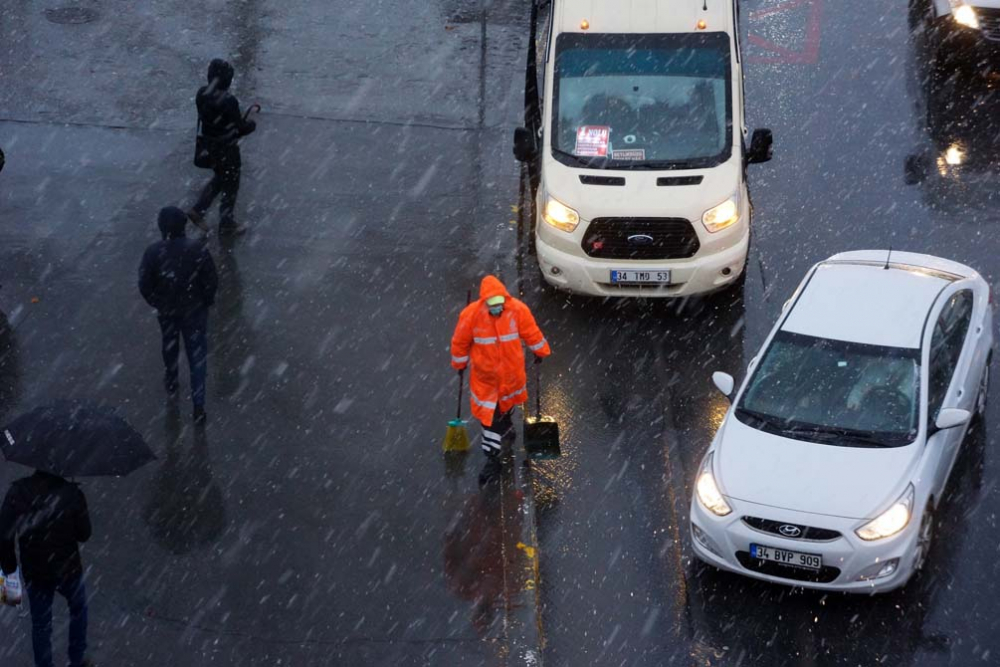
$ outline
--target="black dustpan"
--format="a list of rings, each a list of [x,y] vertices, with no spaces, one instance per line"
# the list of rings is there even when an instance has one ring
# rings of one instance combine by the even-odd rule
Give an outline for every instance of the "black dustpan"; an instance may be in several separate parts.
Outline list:
[[[526,416],[524,427],[524,443],[527,454],[529,460],[545,460],[559,458],[561,455],[559,429],[558,423],[553,417],[543,416],[541,412],[540,365],[536,363],[536,413],[534,417]]]

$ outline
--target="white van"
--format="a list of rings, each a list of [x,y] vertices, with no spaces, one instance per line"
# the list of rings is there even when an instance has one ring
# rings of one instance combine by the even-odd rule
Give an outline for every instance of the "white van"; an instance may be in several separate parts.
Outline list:
[[[553,0],[544,31],[544,82],[540,89],[541,105],[536,126],[516,130],[514,156],[540,166],[537,196],[536,247],[540,268],[548,284],[587,295],[677,297],[712,292],[741,282],[749,247],[751,207],[745,176],[745,165],[771,158],[772,139],[770,130],[755,130],[749,148],[744,118],[743,79],[737,24],[738,0]],[[531,86],[532,55],[529,59],[529,90]]]

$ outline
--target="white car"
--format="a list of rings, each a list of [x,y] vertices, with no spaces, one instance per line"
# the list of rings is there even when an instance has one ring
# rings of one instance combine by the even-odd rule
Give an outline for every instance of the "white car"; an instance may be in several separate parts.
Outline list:
[[[783,311],[760,353],[751,361],[747,376],[700,466],[690,510],[693,549],[700,559],[719,568],[777,583],[836,591],[883,592],[902,586],[925,562],[933,535],[934,515],[971,420],[985,409],[993,335],[990,287],[976,271],[957,263],[924,255],[884,251],[859,251],[838,255],[813,267]],[[733,377],[717,372],[712,379],[723,394],[733,394]]]
[[[996,0],[909,0],[910,27],[915,29],[922,24],[935,60],[947,69],[964,66],[980,71],[996,70],[1000,53],[1000,2]]]

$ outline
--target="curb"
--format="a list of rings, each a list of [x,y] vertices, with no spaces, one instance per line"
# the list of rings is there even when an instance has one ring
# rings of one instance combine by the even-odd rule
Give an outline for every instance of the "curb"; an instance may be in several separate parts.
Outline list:
[[[539,555],[531,464],[525,459],[515,470],[510,481],[519,503],[509,505],[504,504],[504,521],[507,526],[520,528],[505,543],[515,547],[505,560],[509,565],[507,588],[509,595],[507,602],[506,633],[510,648],[508,664],[541,667],[543,662],[544,635],[540,610],[539,589]],[[509,512],[517,512],[519,521],[509,516]]]

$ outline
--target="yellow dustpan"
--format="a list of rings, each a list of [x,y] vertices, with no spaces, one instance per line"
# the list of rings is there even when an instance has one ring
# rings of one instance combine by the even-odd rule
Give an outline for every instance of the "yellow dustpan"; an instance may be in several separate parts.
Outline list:
[[[456,419],[449,421],[446,435],[443,442],[443,450],[446,452],[464,452],[470,450],[470,443],[464,420],[461,419],[461,411],[462,397],[464,382],[464,369],[459,372],[460,381],[458,397],[458,405]]]

